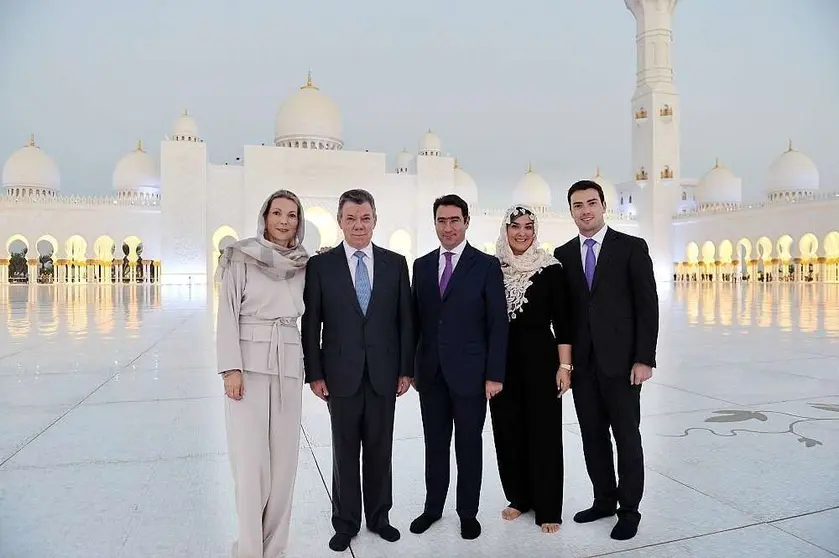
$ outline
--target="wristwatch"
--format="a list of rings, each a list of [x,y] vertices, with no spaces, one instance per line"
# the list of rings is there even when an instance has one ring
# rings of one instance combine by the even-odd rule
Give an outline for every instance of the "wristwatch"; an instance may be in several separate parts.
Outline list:
[[[573,366],[569,364],[560,363],[560,368],[565,370],[569,371],[569,372],[573,370]]]

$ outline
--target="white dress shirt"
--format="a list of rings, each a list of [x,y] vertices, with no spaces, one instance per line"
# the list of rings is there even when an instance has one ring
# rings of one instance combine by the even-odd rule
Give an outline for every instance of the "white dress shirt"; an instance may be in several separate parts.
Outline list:
[[[608,228],[605,224],[596,234],[592,236],[596,243],[592,248],[595,256],[595,262],[598,261],[601,247]],[[583,268],[585,271],[585,263],[588,247],[584,244],[588,237],[586,237],[581,234],[579,236],[580,240],[581,258]]]
[[[451,258],[452,262],[452,272],[455,269],[458,262],[467,243],[468,242],[464,239],[461,243],[452,249],[448,250],[441,246],[439,250],[438,269],[438,283],[442,276],[445,268],[446,260],[444,253],[448,251],[452,252],[454,254]]]
[[[356,285],[356,271],[358,263],[358,258],[355,257],[355,253],[359,250],[350,246],[345,240],[343,243],[350,272],[353,285]],[[366,257],[363,258],[364,263],[367,267],[371,290],[373,286],[373,276],[374,272],[373,259],[374,261],[372,242],[359,251],[364,253]]]

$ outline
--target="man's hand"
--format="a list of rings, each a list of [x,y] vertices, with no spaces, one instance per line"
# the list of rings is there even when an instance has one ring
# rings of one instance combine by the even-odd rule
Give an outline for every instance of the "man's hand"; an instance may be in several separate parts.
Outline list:
[[[324,401],[326,401],[329,394],[328,390],[326,386],[325,380],[315,380],[310,383],[310,387],[313,393]]]
[[[491,381],[487,380],[485,383],[486,396],[487,400],[491,399],[503,390],[503,384],[499,382]]]
[[[412,383],[412,377],[402,376],[398,379],[396,395],[399,397],[407,392]]]
[[[639,363],[634,363],[631,374],[631,385],[641,385],[644,381],[649,380],[652,376],[653,372],[651,367],[647,365]]]

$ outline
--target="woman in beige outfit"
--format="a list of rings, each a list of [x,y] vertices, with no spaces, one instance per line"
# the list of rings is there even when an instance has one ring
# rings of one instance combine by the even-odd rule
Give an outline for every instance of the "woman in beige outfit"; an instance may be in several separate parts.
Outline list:
[[[308,255],[302,245],[304,234],[304,210],[295,194],[281,189],[266,200],[259,214],[256,237],[242,240],[225,249],[220,258],[217,278],[221,283],[217,331],[217,366],[224,378],[227,439],[234,482],[238,523],[238,540],[233,547],[233,558],[276,558],[281,557],[288,543],[292,499],[298,459],[303,382],[301,346],[296,321],[304,312],[302,293]]]

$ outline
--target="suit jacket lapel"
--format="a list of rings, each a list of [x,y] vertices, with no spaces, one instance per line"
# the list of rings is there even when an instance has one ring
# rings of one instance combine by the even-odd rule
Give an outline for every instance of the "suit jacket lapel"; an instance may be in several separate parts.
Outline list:
[[[574,257],[571,258],[573,271],[576,275],[578,280],[582,284],[584,289],[588,292],[588,287],[581,258],[581,243],[578,235],[574,242],[575,251],[574,252]]]
[[[607,230],[597,258],[597,264],[595,268],[595,272],[592,284],[591,292],[594,293],[598,285],[600,277],[605,273],[609,263],[609,261],[614,252],[617,234],[616,236],[610,227]]]
[[[442,296],[442,300],[445,301],[453,289],[462,279],[468,272],[470,268],[474,265],[474,249],[471,245],[467,243],[454,269],[453,274],[448,283],[445,291]]]
[[[340,280],[352,301],[353,306],[358,314],[363,318],[364,314],[361,309],[352,279],[346,255],[345,249],[342,242],[331,251],[334,259],[334,266],[336,266],[336,272],[341,279]]]
[[[373,308],[377,300],[382,297],[387,287],[385,283],[388,266],[387,253],[382,249],[374,244],[373,249],[374,260],[373,265],[373,282],[370,302],[368,306],[367,316],[370,316]]]

